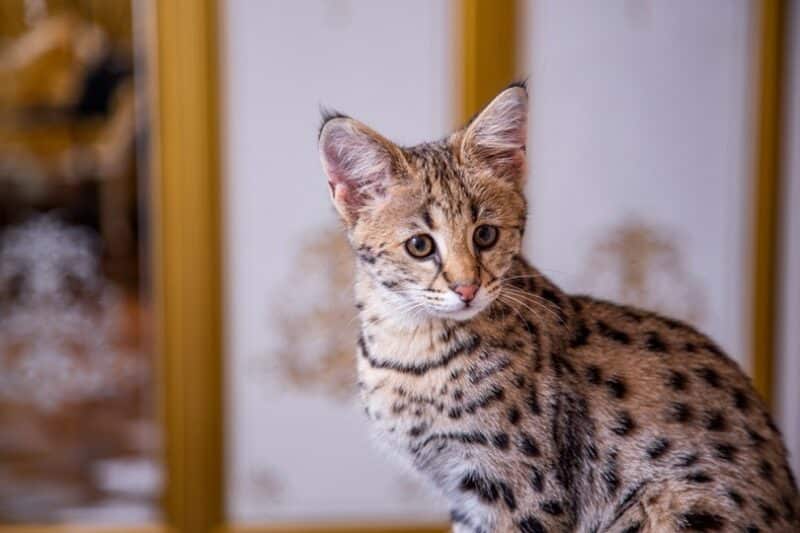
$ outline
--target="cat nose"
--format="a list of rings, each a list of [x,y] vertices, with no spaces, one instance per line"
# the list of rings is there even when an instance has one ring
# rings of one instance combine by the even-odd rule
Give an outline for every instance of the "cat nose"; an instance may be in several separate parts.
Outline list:
[[[480,287],[476,284],[456,284],[450,288],[458,294],[460,298],[463,302],[468,303],[473,300]]]

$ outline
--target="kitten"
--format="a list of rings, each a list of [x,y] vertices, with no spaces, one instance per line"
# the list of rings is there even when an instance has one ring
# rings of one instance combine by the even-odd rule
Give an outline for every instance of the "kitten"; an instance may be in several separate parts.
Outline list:
[[[340,115],[326,117],[318,141],[334,205],[341,216],[357,258],[356,297],[361,320],[358,363],[360,392],[377,437],[438,487],[449,499],[454,532],[539,532],[800,531],[797,490],[780,436],[765,407],[742,372],[712,341],[686,324],[645,311],[564,292],[520,257],[526,214],[524,187],[528,98],[524,85],[511,85],[465,127],[441,141],[400,148],[360,122]]]

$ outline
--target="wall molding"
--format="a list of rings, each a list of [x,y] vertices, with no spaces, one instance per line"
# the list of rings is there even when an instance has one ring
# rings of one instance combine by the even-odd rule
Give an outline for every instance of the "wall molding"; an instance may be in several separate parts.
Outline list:
[[[219,527],[224,521],[225,481],[224,477],[221,251],[218,41],[218,6],[216,0],[153,0],[149,5],[154,41],[149,47],[155,54],[152,65],[154,123],[153,136],[154,181],[152,185],[154,212],[154,279],[161,414],[164,431],[164,512],[166,524],[180,533],[204,533]]]
[[[784,0],[764,0],[758,4],[758,46],[754,70],[757,76],[756,99],[755,162],[752,199],[752,273],[751,304],[752,314],[750,359],[754,386],[771,408],[773,401],[774,376],[778,310],[779,276],[779,264],[781,172],[782,106],[786,9]]]

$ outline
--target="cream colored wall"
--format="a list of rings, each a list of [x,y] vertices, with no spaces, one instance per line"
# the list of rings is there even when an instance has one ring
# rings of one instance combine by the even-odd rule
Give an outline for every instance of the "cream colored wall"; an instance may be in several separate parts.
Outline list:
[[[800,160],[800,2],[790,3],[789,35],[785,92],[785,104],[786,108],[784,148],[783,216],[781,292],[779,296],[782,320],[779,328],[778,359],[776,363],[776,374],[778,422],[782,429],[791,454],[790,461],[796,474],[800,474],[800,327],[800,239]]]
[[[330,249],[301,263],[302,248],[313,241],[322,247],[329,237],[340,233],[317,154],[316,139],[321,104],[352,114],[399,142],[410,143],[444,135],[451,124],[451,15],[449,2],[345,0],[262,1],[235,0],[225,4],[225,119],[226,305],[228,372],[228,508],[232,521],[325,521],[347,519],[411,522],[445,518],[445,508],[394,467],[369,442],[365,418],[353,401],[354,381],[347,372],[353,370],[354,337],[334,330],[352,325],[353,307],[337,301],[346,286],[331,287],[327,274],[351,261],[345,248]],[[341,342],[353,349],[331,373],[314,378],[318,366],[305,367],[293,378],[289,362],[278,359],[287,333],[280,317],[297,317],[316,305],[345,320],[309,321],[301,335],[322,342]],[[295,341],[311,351],[319,348],[300,340]]]
[[[752,141],[749,136],[752,3],[742,0],[657,2],[652,0],[599,2],[542,0],[526,3],[525,70],[530,77],[531,107],[529,196],[531,200],[528,243],[533,259],[548,274],[573,291],[589,291],[618,300],[626,294],[612,262],[630,255],[650,278],[645,285],[650,298],[642,299],[629,289],[628,298],[692,320],[713,336],[741,364],[747,363],[747,318],[749,221],[748,215]],[[605,242],[608,251],[591,253]]]

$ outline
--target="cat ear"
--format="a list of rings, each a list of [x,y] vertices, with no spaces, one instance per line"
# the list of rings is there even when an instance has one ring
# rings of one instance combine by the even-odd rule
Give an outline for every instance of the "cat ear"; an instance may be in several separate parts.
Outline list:
[[[528,104],[528,96],[524,83],[507,88],[494,98],[467,126],[462,138],[461,147],[462,154],[467,161],[489,166],[498,177],[506,178],[521,185],[525,175]]]
[[[402,157],[396,146],[366,126],[351,118],[339,115],[324,118],[319,138],[319,147],[322,164],[327,177],[334,205],[347,224],[352,225],[363,208],[374,201],[384,198]]]

